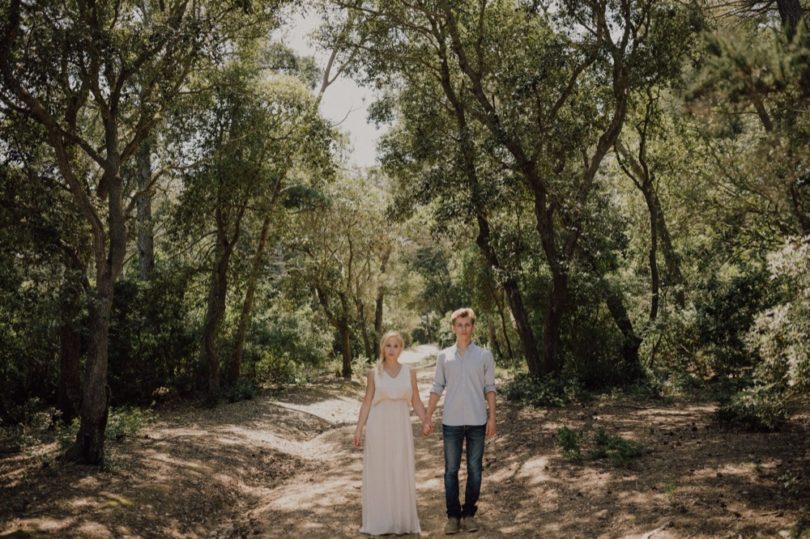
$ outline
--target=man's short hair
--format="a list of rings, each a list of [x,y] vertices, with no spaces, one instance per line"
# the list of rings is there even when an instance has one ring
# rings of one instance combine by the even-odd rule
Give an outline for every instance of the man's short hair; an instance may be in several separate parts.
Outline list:
[[[451,315],[451,326],[455,324],[456,319],[461,318],[465,318],[469,317],[472,324],[474,325],[476,320],[476,315],[472,308],[461,308],[454,311]]]

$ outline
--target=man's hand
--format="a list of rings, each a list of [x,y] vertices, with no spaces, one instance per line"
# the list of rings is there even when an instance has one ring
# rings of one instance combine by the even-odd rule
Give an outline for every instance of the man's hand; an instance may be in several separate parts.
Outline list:
[[[422,436],[425,437],[429,435],[434,431],[434,427],[433,426],[432,421],[426,421],[423,425],[422,432]]]
[[[490,417],[486,425],[485,436],[488,438],[492,438],[496,436],[496,422],[494,417]]]

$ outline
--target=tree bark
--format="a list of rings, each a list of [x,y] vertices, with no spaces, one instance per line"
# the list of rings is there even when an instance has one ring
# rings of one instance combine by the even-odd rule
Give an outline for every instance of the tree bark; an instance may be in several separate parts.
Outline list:
[[[345,293],[340,292],[338,295],[340,300],[342,315],[339,320],[338,329],[341,335],[342,349],[342,377],[347,380],[351,378],[351,365],[352,361],[351,340],[350,322],[348,314],[349,310],[349,302]]]
[[[511,341],[508,334],[508,326],[505,314],[504,313],[502,301],[499,297],[495,297],[495,301],[499,315],[504,342],[506,346],[509,359],[514,358],[514,352],[512,346]],[[501,291],[497,292],[497,296],[500,296],[500,292]]]
[[[635,381],[641,374],[641,365],[639,357],[639,351],[642,341],[635,332],[621,296],[613,288],[608,286],[605,290],[605,300],[609,310],[616,324],[623,336],[622,348],[623,374],[626,375],[624,381]]]
[[[382,337],[384,310],[385,285],[382,279],[386,271],[387,264],[390,258],[391,253],[391,249],[386,249],[381,258],[380,271],[380,277],[381,281],[378,287],[375,302],[374,327],[375,337],[375,343],[379,342]]]
[[[234,341],[234,346],[228,366],[226,377],[227,382],[232,385],[236,383],[240,375],[247,330],[252,320],[252,312],[256,290],[269,235],[271,219],[268,213],[263,221],[256,249],[251,266],[251,271],[249,276],[245,295]]]
[[[140,146],[136,155],[138,175],[138,189],[141,194],[137,202],[137,225],[138,237],[137,241],[139,261],[139,276],[141,280],[150,280],[154,271],[154,238],[152,214],[152,195],[150,190],[153,172],[151,160],[151,145],[148,138]]]
[[[201,367],[206,376],[206,383],[207,399],[210,404],[216,403],[219,399],[221,386],[220,373],[220,360],[217,348],[225,312],[228,286],[228,273],[229,261],[238,238],[244,206],[239,209],[234,228],[233,238],[228,238],[227,227],[227,216],[223,213],[223,209],[219,207],[215,210],[217,223],[215,257],[209,289],[206,314],[204,320],[202,339]]]
[[[803,9],[800,0],[777,0],[777,4],[783,28],[785,29],[790,40],[792,40],[796,33],[799,24],[803,15]]]

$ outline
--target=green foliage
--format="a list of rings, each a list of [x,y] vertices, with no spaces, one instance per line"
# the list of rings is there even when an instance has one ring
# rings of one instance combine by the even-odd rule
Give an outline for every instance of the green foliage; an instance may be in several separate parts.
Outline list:
[[[757,385],[752,387],[746,388],[734,394],[720,405],[717,412],[717,418],[721,421],[747,430],[768,432],[778,430],[784,425],[788,415],[783,391],[779,388],[774,386]]]
[[[226,400],[231,403],[246,400],[251,400],[257,396],[259,389],[253,381],[245,378],[239,378],[236,383],[226,388],[223,395]]]
[[[810,388],[810,270],[810,236],[802,238],[788,238],[782,248],[768,255],[768,264],[771,286],[781,289],[784,300],[776,305],[757,314],[745,339],[749,352],[763,358],[756,372],[758,379],[768,382],[784,384],[789,391],[798,393]]]
[[[109,382],[114,405],[129,403],[149,404],[153,400],[155,391],[161,387],[168,387],[185,393],[191,390],[196,357],[195,335],[187,317],[185,300],[188,276],[180,269],[174,270],[156,271],[151,281],[123,280],[116,284],[110,332],[109,363],[110,367]]]
[[[557,442],[563,455],[563,457],[570,461],[578,462],[582,460],[581,450],[579,444],[579,437],[578,433],[566,427],[560,427],[557,432]]]
[[[589,437],[584,433],[579,433],[567,427],[561,427],[557,432],[557,443],[564,458],[573,462],[580,462],[584,461],[583,452],[583,446],[587,447],[587,460],[597,460],[607,458],[614,466],[626,468],[643,455],[643,446],[639,443],[631,440],[627,440],[617,435],[608,434],[603,428],[599,428]]]
[[[771,303],[767,275],[762,267],[743,267],[741,272],[733,274],[727,279],[720,278],[714,274],[702,284],[696,304],[696,315],[695,323],[698,329],[698,342],[706,355],[706,370],[712,375],[737,377],[741,375],[750,377],[758,358],[746,350],[744,339],[752,324],[757,313]]]
[[[561,407],[571,403],[586,401],[589,396],[575,380],[562,380],[558,378],[548,377],[537,381],[527,373],[519,373],[503,387],[503,393],[508,400],[522,403],[537,407]]]
[[[135,437],[139,431],[156,420],[156,415],[152,409],[124,406],[122,407],[110,407],[105,437],[106,443],[120,442],[126,439]],[[62,451],[67,449],[75,442],[80,426],[80,418],[75,418],[70,424],[66,425],[62,421],[54,423],[55,438]]]
[[[255,363],[256,383],[285,384],[301,382],[306,368],[312,369],[323,365],[327,359],[332,340],[331,332],[320,324],[309,306],[296,307],[280,300],[266,311],[255,321],[252,337],[246,359],[247,363]]]
[[[594,433],[592,447],[589,453],[590,458],[595,459],[607,458],[615,465],[621,467],[627,467],[636,459],[643,455],[643,447],[640,443],[630,440],[626,440],[619,436],[607,434],[605,430],[601,428]]]

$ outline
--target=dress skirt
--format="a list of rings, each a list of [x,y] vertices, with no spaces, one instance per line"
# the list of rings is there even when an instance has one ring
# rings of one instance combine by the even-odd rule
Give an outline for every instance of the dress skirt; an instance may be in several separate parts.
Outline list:
[[[364,449],[364,461],[362,481],[362,533],[375,535],[384,534],[404,534],[421,533],[416,505],[415,472],[413,435],[410,417],[410,403],[404,399],[391,400],[382,400],[373,405],[367,421]]]

